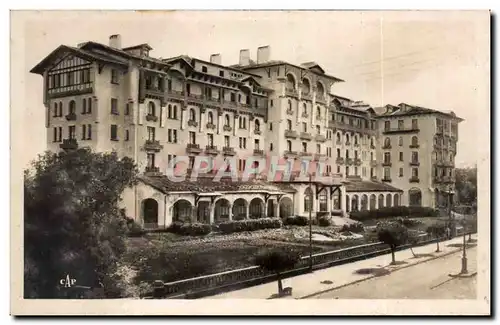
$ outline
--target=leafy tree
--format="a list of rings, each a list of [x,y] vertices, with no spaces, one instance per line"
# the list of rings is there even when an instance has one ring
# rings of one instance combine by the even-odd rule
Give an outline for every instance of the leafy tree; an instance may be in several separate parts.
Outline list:
[[[264,252],[258,255],[255,260],[256,264],[260,266],[269,271],[277,273],[278,283],[278,295],[282,295],[283,289],[281,274],[283,272],[291,269],[297,264],[300,259],[300,256],[298,252],[288,249],[272,249]]]
[[[442,238],[446,235],[446,231],[447,227],[445,223],[441,222],[435,222],[435,223],[429,226],[426,231],[429,235],[430,234],[436,238],[436,242],[437,246],[436,252],[440,252],[440,248],[439,244],[441,239]]]
[[[476,207],[477,205],[477,168],[475,167],[473,168],[457,168],[455,171],[455,185],[458,204],[466,205]]]
[[[395,221],[397,222],[382,222],[378,223],[376,228],[377,232],[378,239],[389,246],[391,250],[392,260],[392,264],[396,264],[395,255],[395,251],[397,247],[407,243],[409,236],[408,230],[401,222]]]
[[[138,169],[130,158],[120,158],[114,153],[94,153],[85,148],[66,152],[54,153],[46,152],[32,163],[32,170],[26,170],[24,178],[24,285],[26,298],[58,298],[66,296],[67,291],[59,287],[59,280],[69,275],[76,280],[76,285],[102,288],[104,297],[119,297],[122,291],[120,277],[116,274],[119,258],[125,250],[126,222],[118,206],[121,194],[125,188],[134,184]]]

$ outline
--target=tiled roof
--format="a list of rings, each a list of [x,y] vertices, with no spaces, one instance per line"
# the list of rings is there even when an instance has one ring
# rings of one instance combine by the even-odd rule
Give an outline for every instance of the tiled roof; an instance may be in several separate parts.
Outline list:
[[[415,115],[426,114],[439,114],[458,119],[459,120],[463,120],[456,116],[454,112],[450,111],[446,112],[427,108],[414,105],[406,104],[407,103],[402,103],[397,106],[391,105],[387,105],[378,109],[376,112],[380,117],[395,116]]]
[[[357,180],[348,180],[344,182],[346,188],[346,192],[383,192],[381,191],[388,192],[403,192],[402,190],[388,184],[380,182],[369,181]]]
[[[286,184],[271,183],[257,180],[241,181],[233,181],[229,179],[222,178],[220,181],[214,182],[212,176],[204,177],[198,177],[196,181],[192,181],[188,176],[184,182],[174,182],[166,176],[150,176],[140,175],[139,180],[165,193],[172,192],[195,192],[199,193],[216,192],[252,191],[287,192],[291,193],[297,191],[290,186]]]

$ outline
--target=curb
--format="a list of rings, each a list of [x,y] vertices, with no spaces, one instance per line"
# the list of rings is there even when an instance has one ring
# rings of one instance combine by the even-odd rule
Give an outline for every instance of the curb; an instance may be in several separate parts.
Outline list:
[[[313,297],[318,295],[336,290],[341,288],[359,283],[377,277],[376,275],[372,275],[365,278],[360,279],[332,288],[327,289],[310,294],[295,298],[296,299],[305,299]],[[462,248],[459,248],[441,255],[422,260],[415,263],[403,266],[390,271],[392,273],[406,268],[424,263],[430,261],[443,257],[454,254],[463,250]],[[467,249],[474,248],[472,247],[468,247]],[[478,246],[473,246],[476,247]]]

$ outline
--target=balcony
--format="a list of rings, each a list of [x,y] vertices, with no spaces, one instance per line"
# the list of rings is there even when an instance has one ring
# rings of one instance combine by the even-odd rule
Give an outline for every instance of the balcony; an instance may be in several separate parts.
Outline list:
[[[392,149],[392,146],[390,145],[386,145],[382,146],[382,149]]]
[[[372,167],[376,167],[377,165],[377,161],[375,160],[371,160],[370,165]]]
[[[291,138],[296,139],[298,136],[297,132],[293,130],[285,130],[285,137],[287,138]]]
[[[303,112],[301,115],[302,118],[308,118],[309,116],[310,115],[306,112]]]
[[[76,114],[74,113],[70,113],[65,116],[65,117],[67,121],[75,121],[76,119]]]
[[[205,152],[208,154],[214,155],[218,155],[219,153],[219,149],[218,151],[217,146],[211,145],[207,145],[205,149]]]
[[[408,147],[414,149],[420,148],[419,147],[419,145],[417,144],[412,144]]]
[[[324,135],[318,134],[315,136],[315,140],[318,142],[324,142],[326,141],[326,137]]]
[[[184,92],[182,91],[172,90],[168,90],[167,95],[168,93],[168,96],[173,98],[184,99]]]
[[[258,129],[255,129],[254,132],[255,135],[261,135],[262,132]]]
[[[214,130],[216,129],[216,125],[212,123],[207,123],[206,126],[207,129],[214,129]]]
[[[361,159],[357,158],[355,158],[354,161],[354,165],[359,166],[361,165]]]
[[[298,97],[298,93],[295,89],[287,88],[285,90],[285,95],[287,96],[294,97]]]
[[[260,149],[254,149],[253,151],[254,155],[261,156],[265,155],[264,154],[264,150]]]
[[[360,147],[360,144],[358,143],[354,143],[354,147]]]
[[[326,158],[326,154],[318,153],[317,152],[314,156],[314,160],[317,161],[323,160],[323,158]]]
[[[287,114],[293,116],[294,115],[294,111],[291,109],[287,109],[286,112]]]
[[[232,127],[228,125],[224,125],[223,127],[223,131],[230,132],[232,131]]]
[[[55,88],[48,89],[47,94],[48,98],[56,98],[73,96],[93,93],[93,83],[91,82],[75,85],[62,86]]]
[[[328,123],[328,127],[333,129],[334,127],[335,129],[336,124],[334,120],[329,120]]]
[[[301,132],[300,135],[300,139],[306,140],[310,140],[308,141],[312,140],[312,135],[309,133],[305,132]]]
[[[289,150],[285,150],[287,151],[284,151],[284,154],[285,158],[293,157],[297,157],[297,152]]]
[[[390,182],[388,183],[392,182],[392,179],[389,177],[384,177],[380,180],[383,182]]]
[[[336,164],[341,165],[345,163],[343,162],[345,162],[343,157],[337,157],[336,162]]]
[[[236,153],[234,149],[235,148],[229,147],[223,147],[223,154],[227,156],[234,156]]]
[[[304,151],[303,151],[299,153],[299,156],[302,157],[308,157],[312,156],[312,154],[308,152]]]
[[[325,104],[326,102],[326,98],[322,95],[317,95],[316,97],[316,101],[317,103],[321,103]]]
[[[353,163],[353,159],[351,158],[346,158],[346,164],[348,165],[352,165]]]
[[[370,147],[370,149],[376,149],[375,145],[371,144]]]
[[[387,167],[391,167],[392,165],[393,164],[389,161],[384,161],[383,163],[382,161],[382,166]]]
[[[410,183],[419,183],[419,179],[418,176],[412,176],[409,180]]]
[[[336,143],[337,146],[341,146],[342,144],[342,142],[337,140]]]
[[[158,120],[158,117],[154,115],[149,114],[147,115],[146,116],[146,121],[155,122],[159,121]]]
[[[62,143],[59,145],[61,149],[66,150],[74,150],[78,148],[78,144],[76,139],[64,139]]]
[[[144,146],[144,150],[149,151],[153,151],[158,152],[163,149],[163,147],[158,140],[146,140]]]
[[[145,175],[150,176],[157,176],[161,175],[159,167],[149,166],[148,165],[145,169]]]
[[[387,128],[383,130],[383,134],[393,134],[410,133],[416,133],[420,131],[418,127],[409,127],[407,128]]]
[[[188,126],[194,127],[198,127],[198,122],[194,120],[188,120],[187,125],[188,123]]]
[[[420,162],[416,161],[410,161],[410,166],[420,166]]]
[[[202,149],[201,150],[199,144],[196,144],[188,143],[186,147],[186,151],[189,153],[197,154],[201,153]]]

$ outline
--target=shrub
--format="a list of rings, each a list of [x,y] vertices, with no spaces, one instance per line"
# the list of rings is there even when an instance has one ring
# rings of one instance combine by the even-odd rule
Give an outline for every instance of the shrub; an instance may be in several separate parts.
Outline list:
[[[439,215],[439,211],[435,209],[427,207],[413,206],[408,207],[406,206],[399,206],[395,207],[384,207],[377,209],[373,210],[355,211],[350,213],[350,218],[359,221],[397,217],[438,217]]]
[[[256,256],[255,261],[256,264],[269,271],[276,273],[278,278],[278,295],[281,295],[283,291],[282,280],[280,273],[288,270],[293,268],[300,260],[300,256],[298,252],[288,249],[273,249],[271,250],[265,251]]]
[[[318,218],[318,222],[319,226],[324,227],[326,227],[331,226],[332,222],[331,218],[324,216]]]
[[[340,232],[347,232],[360,233],[364,232],[364,227],[362,223],[360,222],[355,222],[357,223],[349,224],[344,224],[342,227]]]
[[[402,245],[408,242],[409,235],[408,230],[404,225],[399,222],[382,222],[377,225],[377,235],[379,240],[389,246],[391,250],[392,260],[392,264],[396,263],[395,258],[395,251],[397,247]]]
[[[230,221],[224,222],[219,224],[219,230],[224,233],[230,233],[248,231],[253,231],[263,229],[276,229],[282,227],[283,223],[280,218],[263,218],[259,219],[252,219],[236,221]]]
[[[173,222],[167,229],[167,231],[180,235],[191,236],[200,236],[209,234],[212,230],[212,226],[208,224],[198,223],[189,223]]]
[[[285,224],[288,225],[304,226],[309,225],[309,217],[303,216],[288,216],[285,220]]]

